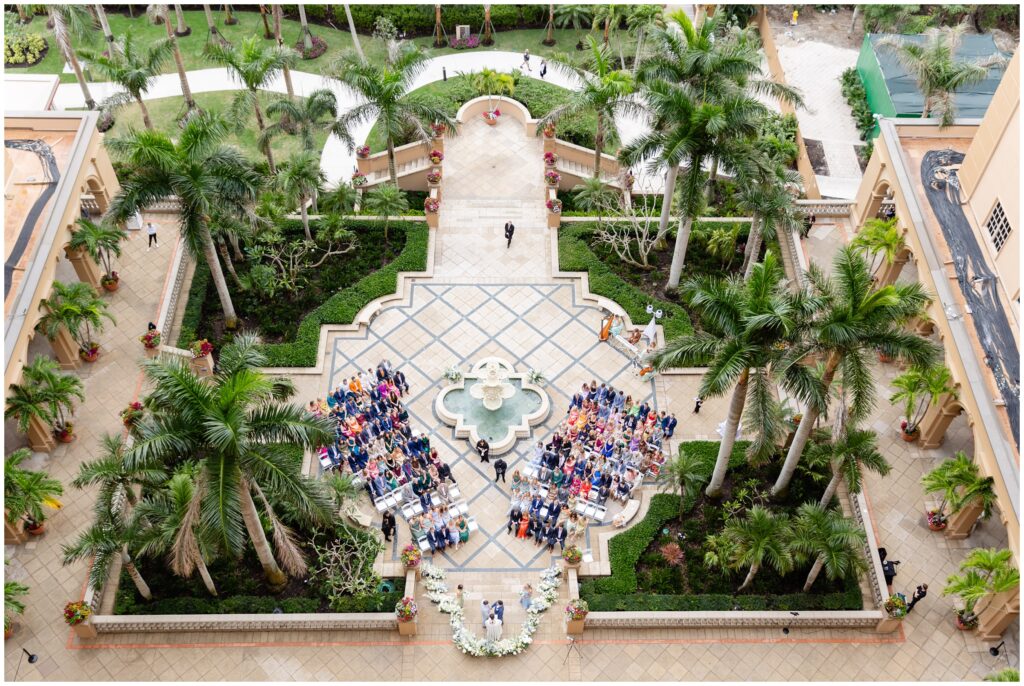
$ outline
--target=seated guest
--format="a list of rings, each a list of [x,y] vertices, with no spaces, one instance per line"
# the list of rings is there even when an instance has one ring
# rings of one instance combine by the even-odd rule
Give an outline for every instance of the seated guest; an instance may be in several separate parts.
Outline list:
[[[548,543],[547,547],[549,552],[553,550],[554,545],[557,541],[560,547],[560,551],[564,551],[567,534],[566,527],[562,524],[558,524],[548,535],[547,539]]]
[[[597,495],[597,503],[601,505],[605,504],[610,494],[610,489],[609,485],[602,484],[598,490]]]
[[[515,507],[510,514],[507,526],[507,533],[511,534],[515,531],[518,531],[519,525],[523,517],[522,511],[517,507]]]
[[[554,527],[545,525],[538,519],[534,537],[536,546],[542,545],[547,538],[550,532]]]
[[[532,535],[531,522],[534,520],[527,514],[523,512],[522,518],[519,523],[518,530],[516,534],[516,538],[524,539]]]
[[[552,524],[558,521],[562,508],[560,503],[556,500],[552,501],[549,501],[547,515],[544,519],[545,523],[551,522]]]
[[[529,514],[531,518],[539,516],[539,511],[543,505],[543,501],[538,493],[531,500],[529,508]]]

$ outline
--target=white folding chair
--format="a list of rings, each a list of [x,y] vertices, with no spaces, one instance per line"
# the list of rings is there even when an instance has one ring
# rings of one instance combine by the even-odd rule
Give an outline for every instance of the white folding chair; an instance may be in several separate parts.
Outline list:
[[[470,532],[474,532],[478,530],[479,526],[475,518],[469,518],[467,521],[468,529],[469,527]]]
[[[453,498],[457,500],[461,498],[461,493],[457,485],[453,484],[449,489],[449,491]]]
[[[385,497],[382,497],[374,499],[374,503],[375,507],[379,513],[382,513],[389,508],[385,502]]]
[[[417,541],[419,547],[422,553],[429,553],[431,549],[428,541],[425,536]]]

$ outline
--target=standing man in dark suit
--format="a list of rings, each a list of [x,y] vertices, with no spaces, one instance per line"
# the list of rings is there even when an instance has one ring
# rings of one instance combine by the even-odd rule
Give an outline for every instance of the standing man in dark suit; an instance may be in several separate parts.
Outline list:
[[[496,472],[495,480],[495,484],[500,478],[502,482],[505,482],[505,478],[507,467],[507,463],[503,459],[499,458],[494,463],[495,474]]]
[[[512,238],[514,234],[515,228],[512,222],[510,220],[506,222],[504,229],[504,235],[507,240],[507,248],[510,248]]]

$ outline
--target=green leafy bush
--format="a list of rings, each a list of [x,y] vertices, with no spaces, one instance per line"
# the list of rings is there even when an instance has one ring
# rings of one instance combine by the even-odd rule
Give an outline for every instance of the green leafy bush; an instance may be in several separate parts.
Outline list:
[[[397,4],[351,4],[350,9],[357,32],[368,34],[372,32],[376,19],[381,16],[389,18],[400,31],[404,31],[408,37],[429,35],[433,32],[435,17],[433,5]],[[543,26],[547,18],[547,5],[502,5],[494,4],[491,9],[491,23],[496,31]],[[457,24],[469,24],[474,34],[481,31],[484,19],[483,5],[447,5],[442,5],[442,22],[448,34],[453,36]],[[347,27],[347,19],[342,5],[313,5],[305,4],[304,8],[309,21],[325,23],[332,18],[334,24]],[[289,18],[297,19],[298,15],[296,5],[284,5],[283,10]]]
[[[183,316],[179,335],[176,346],[183,349],[187,348],[190,344],[198,338],[198,332],[203,312],[203,305],[209,285],[211,274],[210,269],[205,260],[198,260],[195,265],[193,277]]]
[[[4,66],[30,66],[40,62],[48,47],[46,39],[42,35],[31,33],[16,33],[5,35],[4,40]]]
[[[861,139],[867,141],[872,137],[876,124],[874,117],[867,100],[866,91],[858,71],[854,66],[845,70],[840,77],[842,94],[851,108],[853,117],[860,132]]]
[[[311,598],[306,598],[297,597],[293,598],[288,598],[281,601],[280,607],[285,614],[299,614],[314,613],[318,611],[320,603],[317,599]]]

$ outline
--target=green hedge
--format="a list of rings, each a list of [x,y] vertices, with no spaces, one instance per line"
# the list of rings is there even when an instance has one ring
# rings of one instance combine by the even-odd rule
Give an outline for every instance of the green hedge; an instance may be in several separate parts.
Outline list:
[[[586,235],[594,229],[590,224],[563,226],[559,231],[559,268],[563,271],[588,271],[590,291],[613,300],[625,309],[634,325],[644,326],[649,319],[645,307],[651,303],[664,311],[664,318],[659,322],[663,325],[666,338],[671,339],[691,334],[693,329],[687,312],[676,303],[656,299],[628,283],[618,276],[595,255],[586,242]]]
[[[824,594],[748,595],[711,594],[693,595],[681,595],[622,593],[624,594],[609,593],[587,594],[586,599],[591,611],[730,611],[737,607],[744,611],[769,611],[856,610],[863,610],[863,601],[860,589],[855,583],[844,592]]]
[[[176,347],[186,350],[197,338],[197,333],[202,315],[203,306],[211,275],[210,269],[205,259],[196,262],[188,299],[185,308],[179,335],[177,340]]]
[[[407,235],[405,247],[396,259],[384,267],[334,295],[306,316],[299,327],[296,337],[293,342],[260,346],[268,358],[267,367],[315,367],[321,325],[350,324],[361,309],[376,298],[397,292],[397,273],[404,271],[422,271],[426,269],[429,231],[425,223],[410,223],[405,228]],[[402,227],[392,227],[398,230]]]
[[[435,14],[433,5],[350,4],[350,9],[357,32],[371,34],[378,16],[387,16],[400,31],[405,31],[408,36],[430,35],[434,29]],[[491,10],[491,23],[496,31],[524,28],[542,28],[547,22],[548,10],[547,5],[503,5],[493,4]],[[442,22],[450,37],[454,36],[456,24],[469,24],[474,35],[481,30],[484,19],[483,5],[442,5]],[[344,8],[340,5],[315,5],[305,4],[304,8],[308,21],[320,23],[332,21],[334,25],[343,28],[348,26]],[[282,5],[286,16],[298,20],[298,13],[295,5]]]
[[[181,597],[158,599],[149,602],[137,601],[134,586],[129,582],[119,590],[115,606],[115,615],[212,614],[271,614],[278,608],[285,614],[318,613],[322,602],[317,598],[297,597],[281,599],[270,596],[233,596],[221,598],[207,597]],[[349,597],[338,599],[332,612],[360,613],[390,611],[401,598],[402,592],[397,590],[389,593],[357,598]]]

